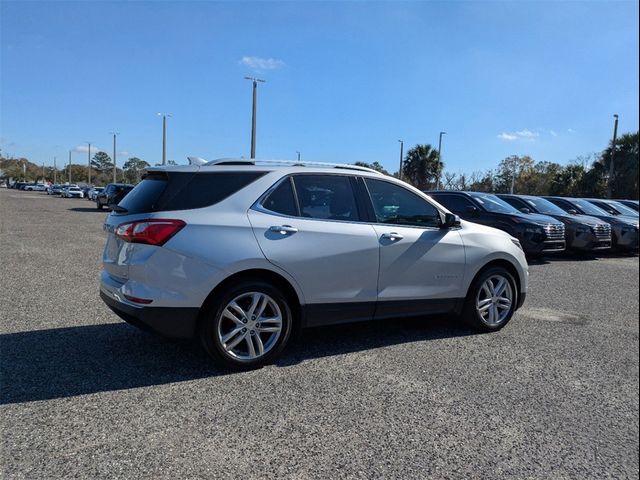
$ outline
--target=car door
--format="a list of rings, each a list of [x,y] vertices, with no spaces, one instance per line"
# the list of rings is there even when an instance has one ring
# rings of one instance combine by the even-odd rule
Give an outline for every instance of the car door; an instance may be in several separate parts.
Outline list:
[[[355,178],[347,175],[329,174],[300,174],[284,178],[265,195],[262,201],[247,212],[261,249],[269,261],[289,274],[298,284],[302,290],[306,301],[305,316],[307,325],[337,323],[343,320],[372,319],[375,307],[379,258],[379,248],[375,229],[363,220],[354,192]]]
[[[451,311],[458,300],[467,294],[462,289],[465,270],[465,253],[459,229],[440,228],[441,218],[439,210],[424,198],[397,184],[380,179],[365,178],[366,189],[372,205],[376,221],[374,225],[380,247],[380,268],[378,278],[378,301],[375,314],[376,319],[411,314],[425,314]]]

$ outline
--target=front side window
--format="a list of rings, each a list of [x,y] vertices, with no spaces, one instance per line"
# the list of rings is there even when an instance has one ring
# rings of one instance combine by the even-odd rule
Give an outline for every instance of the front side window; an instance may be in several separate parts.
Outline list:
[[[367,178],[365,181],[371,198],[376,219],[378,223],[428,227],[440,227],[440,215],[438,210],[430,203],[404,188],[389,182]]]
[[[297,175],[293,177],[301,215],[303,217],[322,219],[349,221],[359,221],[360,217],[357,208],[354,194],[349,177],[334,175]]]

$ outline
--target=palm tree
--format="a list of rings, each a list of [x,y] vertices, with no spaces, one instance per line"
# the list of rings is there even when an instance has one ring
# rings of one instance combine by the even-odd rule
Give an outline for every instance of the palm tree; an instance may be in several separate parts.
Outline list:
[[[426,190],[434,188],[437,182],[438,174],[442,169],[443,165],[438,156],[438,152],[429,144],[422,145],[418,144],[407,152],[403,166],[403,173],[402,178],[409,183],[421,190]]]

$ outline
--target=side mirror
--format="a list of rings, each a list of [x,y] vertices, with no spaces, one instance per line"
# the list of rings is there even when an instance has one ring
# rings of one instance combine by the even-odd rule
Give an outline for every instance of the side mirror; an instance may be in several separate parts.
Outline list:
[[[440,227],[448,229],[458,227],[462,224],[459,216],[450,213],[446,213],[445,216],[444,221]]]
[[[524,207],[520,209],[521,212],[526,214],[530,214],[531,212],[532,211],[528,208]]]
[[[568,212],[568,213],[572,215],[578,215],[578,212],[574,209],[570,209],[566,211]]]
[[[474,217],[479,216],[479,211],[477,207],[473,206],[467,206],[465,209],[465,211],[469,214]]]

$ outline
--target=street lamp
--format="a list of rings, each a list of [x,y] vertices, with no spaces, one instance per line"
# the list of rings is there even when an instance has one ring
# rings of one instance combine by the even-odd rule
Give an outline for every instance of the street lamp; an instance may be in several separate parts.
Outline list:
[[[172,114],[159,112],[157,115],[162,117],[162,165],[166,165],[166,121],[167,117],[172,117]]]
[[[612,143],[611,155],[609,172],[608,185],[608,198],[611,199],[613,194],[614,167],[614,162],[616,146],[617,135],[618,123],[618,118],[619,118],[618,114],[614,114],[614,129]]]
[[[256,129],[257,91],[257,82],[265,83],[265,80],[251,77],[244,77],[244,79],[252,81],[252,121],[251,144],[251,149],[250,158],[255,160],[256,140]]]
[[[398,140],[398,141],[400,144],[400,163],[399,168],[398,177],[401,181],[402,177],[403,155],[403,144],[404,144],[403,140]]]
[[[113,136],[113,183],[117,182],[116,176],[117,172],[117,167],[116,154],[117,156],[116,149],[116,139],[119,132],[110,132]]]
[[[297,161],[299,162],[301,158],[301,154],[300,151],[296,151],[297,155]]]
[[[86,142],[88,145],[88,184],[91,185],[91,142]]]
[[[439,164],[442,163],[441,160],[442,138],[446,133],[447,132],[441,131],[439,134],[438,155],[438,160]],[[440,190],[441,178],[441,170],[440,166],[438,166],[438,170],[437,183],[436,190]]]

